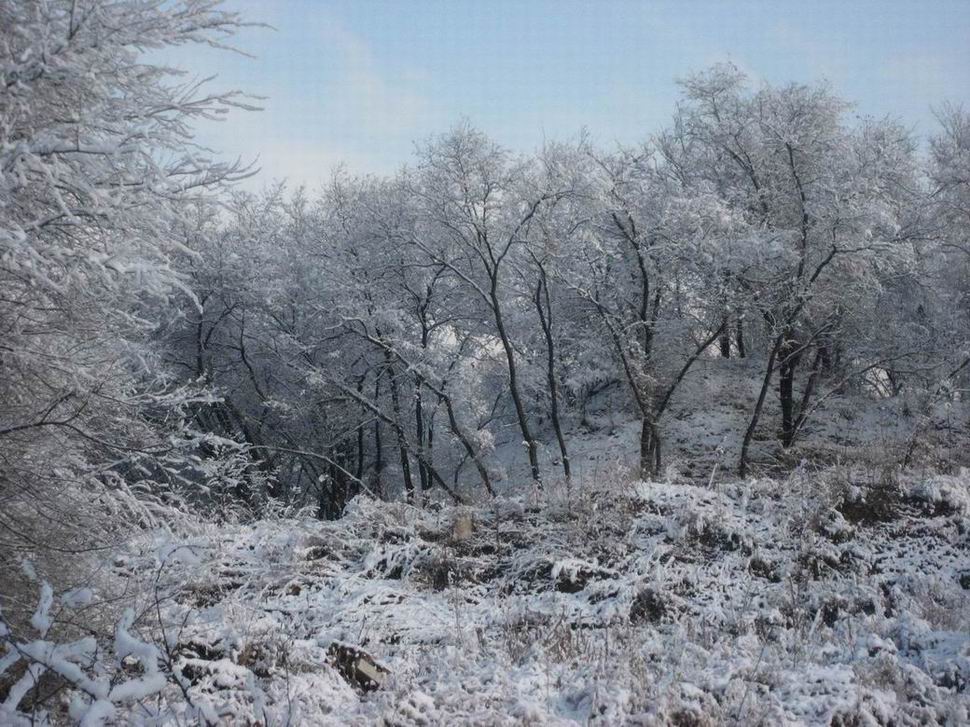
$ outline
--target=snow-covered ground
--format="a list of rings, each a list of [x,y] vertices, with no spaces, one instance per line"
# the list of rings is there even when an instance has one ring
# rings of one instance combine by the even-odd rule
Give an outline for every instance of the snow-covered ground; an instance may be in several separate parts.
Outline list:
[[[970,401],[940,401],[931,406],[916,393],[907,393],[891,399],[877,398],[853,389],[836,395],[828,385],[820,390],[820,400],[792,448],[783,449],[779,443],[780,415],[775,404],[767,406],[754,435],[749,455],[752,472],[782,477],[805,461],[815,467],[851,465],[863,479],[893,477],[911,447],[913,467],[924,473],[970,466],[970,451],[962,423],[970,420]],[[758,396],[763,362],[755,359],[723,359],[712,355],[698,360],[658,425],[663,444],[663,478],[668,481],[696,483],[729,482],[735,477],[742,438]],[[638,470],[640,423],[631,415],[629,390],[619,381],[589,400],[584,424],[575,416],[566,418],[568,450],[575,481],[590,485],[616,476],[629,477]],[[507,412],[493,451],[486,459],[500,492],[515,493],[530,479],[527,459],[511,412]],[[537,426],[540,459],[547,477],[561,477],[560,454],[551,426],[546,421]],[[467,493],[476,497],[480,488],[468,464],[465,479],[474,489]],[[392,462],[387,469],[400,478]]]
[[[115,717],[145,722],[207,718],[232,724],[435,725],[480,724],[966,724],[970,707],[970,473],[903,484],[858,480],[846,469],[786,478],[708,486],[634,482],[604,476],[598,485],[551,488],[532,498],[501,498],[484,506],[418,508],[357,498],[339,522],[286,517],[247,524],[199,525],[192,533],[152,533],[112,559],[104,593],[123,588],[141,595],[132,634],[157,646],[163,667],[179,675],[160,693],[121,700]],[[75,599],[74,621],[95,623],[110,611],[97,600]],[[129,658],[120,662],[130,678],[145,671]]]

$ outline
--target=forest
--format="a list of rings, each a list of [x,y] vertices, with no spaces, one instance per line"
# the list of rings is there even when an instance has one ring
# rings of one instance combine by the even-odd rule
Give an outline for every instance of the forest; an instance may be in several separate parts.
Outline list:
[[[466,119],[424,137],[393,175],[358,175],[346,167],[322,171],[316,188],[269,180],[252,192],[257,166],[225,160],[194,140],[197,122],[258,112],[261,100],[180,73],[152,59],[155,51],[201,45],[228,49],[247,20],[212,0],[0,0],[0,724],[644,724],[961,724],[970,714],[970,112],[941,98],[934,128],[919,136],[896,118],[868,116],[827,83],[767,85],[724,63],[685,75],[668,124],[632,146],[596,144],[586,131],[523,153],[502,147]]]

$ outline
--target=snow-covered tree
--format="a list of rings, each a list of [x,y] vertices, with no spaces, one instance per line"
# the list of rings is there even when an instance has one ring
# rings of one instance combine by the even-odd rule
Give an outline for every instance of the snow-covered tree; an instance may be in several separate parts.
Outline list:
[[[770,341],[761,391],[742,444],[739,470],[745,472],[748,446],[758,424],[768,388],[776,371],[781,415],[780,442],[789,447],[801,425],[820,370],[840,356],[838,332],[861,294],[879,287],[879,274],[905,257],[922,230],[910,216],[917,177],[914,143],[898,125],[888,120],[849,125],[844,117],[848,105],[824,86],[791,85],[748,92],[744,75],[732,66],[719,66],[684,80],[686,101],[679,111],[676,126],[683,145],[668,144],[669,149],[687,148],[678,167],[697,165],[691,173],[712,185],[733,211],[743,214],[750,229],[746,246],[739,250],[740,266],[728,279],[746,295],[766,327]],[[805,360],[812,360],[800,399],[797,393],[796,376]]]
[[[1,571],[13,577],[17,557],[48,546],[77,552],[139,519],[110,513],[112,493],[134,487],[159,494],[159,489],[203,474],[185,472],[197,437],[183,426],[190,407],[210,396],[199,387],[176,387],[150,344],[152,330],[168,315],[172,295],[186,286],[173,261],[188,253],[177,230],[191,206],[206,199],[246,171],[214,160],[192,143],[192,121],[222,117],[229,109],[248,105],[238,93],[212,94],[198,81],[145,59],[147,52],[199,43],[221,46],[242,21],[208,0],[20,0],[0,3],[0,367],[0,475]]]

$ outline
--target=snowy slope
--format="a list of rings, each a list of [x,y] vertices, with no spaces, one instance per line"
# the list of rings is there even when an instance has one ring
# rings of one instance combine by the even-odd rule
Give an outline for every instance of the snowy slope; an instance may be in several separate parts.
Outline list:
[[[150,642],[156,599],[164,619],[173,668],[184,677],[185,694],[174,686],[126,714],[136,722],[153,718],[167,723],[198,713],[239,724],[507,724],[958,724],[968,719],[970,666],[970,476],[937,477],[911,485],[854,481],[846,470],[818,475],[716,486],[610,481],[583,489],[547,491],[532,500],[504,498],[482,507],[420,509],[357,498],[343,520],[280,519],[220,527],[203,526],[191,536],[154,533],[113,559],[113,578],[144,595],[141,637]],[[348,672],[336,644],[359,648],[387,671],[379,689],[365,692]]]

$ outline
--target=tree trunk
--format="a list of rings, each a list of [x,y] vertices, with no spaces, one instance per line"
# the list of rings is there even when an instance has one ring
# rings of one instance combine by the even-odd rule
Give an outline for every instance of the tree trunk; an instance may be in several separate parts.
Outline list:
[[[550,413],[552,422],[561,454],[564,476],[567,482],[571,480],[570,462],[559,414],[558,388],[555,370],[555,354],[554,339],[552,333],[552,310],[545,270],[539,265],[539,280],[534,299],[546,343],[547,354],[546,369],[550,400]]]
[[[814,393],[817,382],[822,366],[823,355],[824,348],[820,346],[817,350],[803,393],[795,420],[791,438],[789,445],[793,443],[806,419],[808,414],[809,404]]]
[[[424,456],[421,452],[413,450],[410,446],[403,428],[399,422],[382,410],[377,402],[368,400],[360,395],[352,388],[342,385],[338,379],[332,379],[332,383],[346,394],[350,396],[379,419],[392,427],[396,434],[399,442],[403,444],[407,452],[413,453],[418,460],[427,466],[433,482],[439,485],[452,498],[455,503],[460,504],[464,502],[463,498],[446,483],[437,471]]]
[[[473,446],[468,438],[461,429],[458,423],[451,400],[441,389],[437,393],[440,403],[444,403],[448,416],[450,428],[452,432],[459,440],[465,450],[466,454],[473,462],[478,472],[484,487],[490,496],[495,495],[487,469]]]
[[[426,426],[424,421],[423,390],[424,377],[419,373],[415,375],[415,424],[418,449],[430,460],[430,453],[432,438],[430,423]],[[425,297],[418,309],[418,315],[421,325],[421,344],[422,350],[427,351],[430,339],[430,332],[427,315],[427,308],[430,303],[432,292],[432,285],[427,285]],[[418,465],[421,490],[421,497],[430,490],[431,481],[430,474],[426,465],[419,459]],[[427,453],[425,450],[426,432],[427,434]]]
[[[743,330],[743,318],[737,318],[735,337],[737,350],[739,358],[746,358],[746,353]]]
[[[445,382],[443,381],[441,387],[436,387],[424,378],[420,377],[422,385],[437,396],[439,404],[443,403],[446,408],[452,433],[458,438],[468,454],[473,460],[482,479],[483,484],[490,495],[495,495],[486,469],[474,449],[469,439],[459,426],[451,399],[444,391]],[[429,483],[437,480],[430,457],[420,446],[415,454],[419,464],[429,476]],[[407,360],[385,343],[377,339],[370,339],[383,350],[386,360],[390,360],[392,356],[409,368],[413,368]],[[405,437],[403,428],[395,419],[395,429],[398,433],[399,439]],[[429,421],[428,436],[428,451],[430,452],[432,435]]]
[[[536,483],[541,482],[541,475],[538,460],[538,451],[537,444],[530,430],[524,405],[519,391],[514,350],[505,327],[497,292],[497,274],[493,274],[490,294],[493,313],[498,333],[503,346],[507,361],[510,391],[522,436],[527,449],[532,478]]]
[[[738,467],[738,477],[745,477],[747,473],[747,457],[750,444],[759,421],[774,370],[774,364],[784,339],[783,334],[779,334],[773,343],[766,366],[765,374],[757,402],[747,429],[743,437]]]
[[[374,491],[383,498],[383,485],[382,478],[384,466],[382,436],[382,423],[380,419],[376,419],[374,431],[375,451],[374,476]],[[380,393],[380,375],[375,379],[375,385],[374,402],[379,401]]]
[[[420,377],[419,376],[416,387],[415,402],[415,425],[418,450],[425,452],[425,435],[426,429],[424,421],[423,406]],[[424,493],[429,490],[429,476],[426,466],[419,461],[418,467],[421,492]]]
[[[359,482],[362,478],[363,474],[365,449],[364,436],[365,434],[363,425],[357,429],[356,444],[356,449],[357,455],[356,459],[355,476]]]
[[[661,466],[661,454],[659,433],[653,421],[648,416],[642,415],[641,422],[639,463],[640,479],[646,480],[659,474]]]
[[[355,472],[355,476],[358,482],[362,480],[364,468],[365,446],[365,428],[362,424],[357,430],[356,435],[356,449],[357,455]],[[358,393],[362,395],[365,376],[358,381],[357,389]]]
[[[722,358],[730,358],[731,352],[731,340],[730,329],[727,316],[725,316],[722,326],[722,331],[719,337],[719,344],[720,354]]]
[[[397,439],[406,499],[409,503],[414,501],[414,484],[412,478],[407,444],[404,438],[404,430],[400,425],[401,419],[401,411],[399,387],[391,360],[390,354],[385,351],[385,357],[389,379],[389,383],[391,392],[392,410],[394,420],[397,424]]]
[[[430,484],[430,473],[428,472],[429,468],[433,466],[434,448],[434,431],[435,433],[433,418],[428,422],[426,445],[426,453],[427,465],[424,465],[425,472],[428,474]]]
[[[795,372],[801,356],[798,342],[794,338],[794,332],[788,329],[785,334],[785,340],[779,352],[779,395],[782,418],[782,425],[780,437],[783,448],[789,448],[793,442],[795,429],[795,415],[794,386]]]

